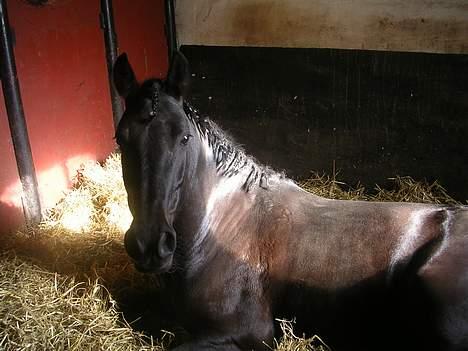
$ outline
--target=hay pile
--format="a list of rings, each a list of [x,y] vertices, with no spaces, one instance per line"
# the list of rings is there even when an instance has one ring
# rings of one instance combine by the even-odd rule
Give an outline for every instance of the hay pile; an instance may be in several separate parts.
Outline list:
[[[325,174],[321,175],[313,171],[310,176],[306,179],[298,182],[298,185],[307,191],[323,197],[334,199],[359,200],[368,200],[369,196],[365,193],[365,188],[359,184],[356,187],[352,188],[348,186],[344,183],[336,180],[335,176],[331,177]]]
[[[387,201],[410,202],[428,203],[454,205],[460,205],[460,202],[452,198],[442,186],[436,181],[432,183],[425,181],[417,182],[410,177],[398,177],[388,179],[393,182],[393,187],[390,189],[384,189],[377,185],[375,189],[377,192],[370,200],[377,201]]]
[[[106,235],[125,232],[130,225],[132,217],[127,205],[127,197],[123,183],[121,166],[119,154],[113,154],[102,164],[91,161],[85,164],[79,169],[75,178],[73,189],[53,208],[49,210],[41,227],[53,230],[64,230],[74,232],[90,232],[103,231]]]
[[[369,191],[359,183],[354,188],[327,175],[323,175],[313,172],[309,178],[298,182],[299,186],[312,193],[321,196],[333,199],[354,200],[380,201],[393,202],[409,202],[460,205],[460,202],[452,198],[442,186],[436,181],[432,183],[425,181],[416,181],[408,176],[403,177],[399,176],[387,179],[392,183],[388,189],[377,185],[373,191]]]
[[[276,321],[280,323],[280,327],[284,336],[279,341],[275,341],[274,350],[279,351],[331,351],[331,349],[319,336],[315,335],[310,338],[299,337],[294,334],[294,322],[292,321],[277,319]]]
[[[160,327],[157,323],[151,329],[144,325],[152,322],[157,313],[148,316],[152,301],[157,300],[159,282],[154,278],[138,273],[130,262],[123,246],[123,234],[130,224],[131,220],[121,173],[120,156],[114,153],[102,165],[92,162],[84,165],[77,173],[74,186],[54,208],[49,210],[41,226],[8,235],[0,235],[0,350],[162,350],[171,342],[172,334],[158,332]],[[307,190],[322,196],[333,198],[391,201],[409,201],[457,204],[438,183],[419,183],[407,177],[394,178],[395,186],[389,190],[377,188],[375,194],[369,195],[363,187],[350,188],[330,177],[314,174],[299,184]],[[302,350],[323,351],[329,348],[318,338],[305,339],[294,335],[292,324],[286,321],[280,321],[284,336],[274,347],[281,351]],[[140,329],[159,338],[154,340],[138,331]],[[135,300],[143,302],[143,306],[133,305]]]

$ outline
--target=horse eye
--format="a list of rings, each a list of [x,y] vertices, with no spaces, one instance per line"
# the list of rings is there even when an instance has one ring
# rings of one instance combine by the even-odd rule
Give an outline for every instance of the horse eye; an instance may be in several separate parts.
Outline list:
[[[188,142],[192,136],[193,135],[188,134],[186,135],[185,135],[181,141],[182,146],[183,145],[187,145]]]

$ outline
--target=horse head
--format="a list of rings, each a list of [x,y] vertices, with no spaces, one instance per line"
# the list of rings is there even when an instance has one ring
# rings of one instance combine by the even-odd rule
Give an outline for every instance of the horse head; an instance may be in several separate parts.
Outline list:
[[[188,89],[190,76],[187,61],[182,54],[177,53],[171,65],[166,81],[151,79],[139,84],[125,53],[120,55],[114,64],[113,77],[116,89],[125,100],[126,109],[116,130],[116,140],[121,149],[123,177],[133,221],[125,236],[125,248],[140,271],[162,273],[167,272],[172,266],[177,244],[177,236],[174,221],[181,206],[183,195],[182,189],[191,175],[190,158],[194,157],[194,148],[189,147],[195,130],[186,117],[183,107],[183,101]]]

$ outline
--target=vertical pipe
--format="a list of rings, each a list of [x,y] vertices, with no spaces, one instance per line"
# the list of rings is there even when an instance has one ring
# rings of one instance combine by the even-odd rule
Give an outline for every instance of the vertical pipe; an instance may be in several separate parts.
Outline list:
[[[113,15],[112,0],[101,0],[101,11],[100,16],[101,28],[104,33],[105,49],[110,92],[113,113],[114,127],[116,128],[123,113],[123,108],[121,100],[113,84],[112,73],[113,65],[117,57],[118,46],[117,43],[117,37],[114,28],[115,28]]]
[[[23,191],[22,201],[25,220],[28,225],[37,224],[41,219],[41,209],[36,176],[27,129],[20,92],[13,49],[6,5],[6,0],[0,0],[0,73],[5,103],[14,150],[20,179]]]
[[[166,33],[167,43],[169,54],[169,62],[171,62],[174,53],[178,48],[176,32],[175,19],[175,13],[174,4],[173,0],[165,0],[165,29]]]

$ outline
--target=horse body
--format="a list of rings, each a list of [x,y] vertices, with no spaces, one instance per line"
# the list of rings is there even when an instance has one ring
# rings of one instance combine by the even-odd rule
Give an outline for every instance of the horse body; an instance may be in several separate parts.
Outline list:
[[[114,70],[116,87],[126,99],[127,109],[118,127],[117,140],[121,146],[124,179],[134,220],[125,238],[127,250],[140,270],[166,274],[171,282],[167,291],[177,300],[181,321],[194,337],[192,342],[178,346],[179,350],[210,349],[263,349],[273,341],[275,317],[297,318],[297,330],[322,334],[336,350],[395,349],[468,350],[468,209],[463,207],[452,208],[436,205],[329,200],[306,192],[284,176],[260,165],[240,149],[212,121],[201,118],[183,99],[188,72],[183,57],[172,64],[166,85],[158,81],[148,81],[139,87],[125,57],[119,59]],[[410,339],[403,343],[397,338],[388,338],[393,334]]]
[[[220,315],[217,308],[239,308],[236,312],[229,310],[238,321],[254,320],[255,324],[247,327],[244,333],[256,330],[261,316],[252,316],[252,306],[260,306],[268,332],[261,338],[257,335],[257,340],[269,340],[273,333],[272,316],[296,318],[298,331],[313,331],[329,340],[343,340],[332,345],[338,348],[353,349],[353,338],[375,340],[380,349],[402,349],[401,339],[382,342],[391,330],[405,339],[405,346],[447,349],[440,326],[438,334],[434,313],[448,313],[437,309],[440,304],[438,296],[429,296],[429,280],[425,279],[426,271],[431,269],[434,258],[441,255],[450,240],[456,240],[448,230],[455,210],[440,206],[413,204],[329,200],[307,193],[288,180],[279,177],[266,189],[257,187],[246,193],[240,188],[217,199],[212,215],[213,219],[202,251],[194,255],[205,259],[192,274],[194,283],[186,290],[197,292],[189,296],[190,305],[203,306],[213,304],[215,320]],[[452,282],[449,286],[453,291],[453,279],[466,277],[466,269],[456,273],[452,270],[440,275]],[[462,310],[463,332],[458,338],[466,336],[466,310]],[[204,319],[196,313],[195,324]],[[379,319],[386,319],[385,323],[372,324]],[[466,287],[459,292],[466,299]],[[249,318],[241,317],[244,312],[249,312]],[[466,259],[459,267],[467,267]],[[233,325],[228,324],[232,334]],[[360,349],[366,349],[359,343]]]

